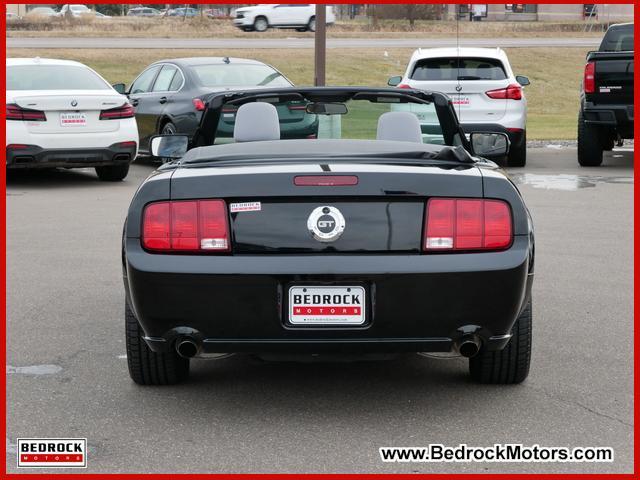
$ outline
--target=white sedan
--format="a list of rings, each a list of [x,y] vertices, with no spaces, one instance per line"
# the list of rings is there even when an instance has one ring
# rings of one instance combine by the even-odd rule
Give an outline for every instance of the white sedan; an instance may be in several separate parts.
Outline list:
[[[462,48],[451,48],[418,49],[412,55],[404,75],[390,78],[389,85],[401,88],[412,88],[429,91],[437,91],[449,94],[463,129],[470,131],[500,132],[507,134],[510,140],[508,166],[524,166],[526,162],[526,128],[527,104],[523,88],[530,83],[527,77],[514,74],[505,52],[499,48]]]
[[[44,59],[10,58],[6,61],[6,165],[8,169],[21,168],[54,167],[74,168],[79,167],[94,167],[100,180],[118,181],[126,178],[130,163],[136,158],[139,141],[134,109],[128,102],[126,97],[116,92],[107,81],[89,67],[74,61]]]

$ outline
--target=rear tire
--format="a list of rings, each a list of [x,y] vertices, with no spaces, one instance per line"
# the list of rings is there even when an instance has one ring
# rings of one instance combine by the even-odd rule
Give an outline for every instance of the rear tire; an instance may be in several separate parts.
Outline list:
[[[616,139],[614,135],[610,134],[603,136],[602,141],[602,147],[604,151],[612,151],[615,145],[615,143]]]
[[[262,16],[259,17],[257,17],[254,21],[254,25],[253,27],[255,31],[260,32],[264,32],[270,27],[266,18]]]
[[[172,122],[168,121],[167,122],[163,124],[160,130],[160,134],[163,135],[173,135],[177,133],[177,128]],[[161,157],[159,161],[163,164],[173,161],[174,159],[166,157]]]
[[[523,134],[523,138],[521,143],[510,150],[508,154],[507,161],[507,166],[512,167],[524,167],[526,164],[527,150],[526,129]]]
[[[506,347],[499,351],[486,351],[482,349],[477,355],[469,359],[469,368],[472,379],[477,382],[485,384],[515,384],[520,383],[526,379],[529,373],[532,344],[532,306],[530,300],[512,327],[512,337]]]
[[[169,385],[178,383],[187,379],[189,375],[189,359],[181,357],[172,349],[165,353],[157,353],[152,351],[142,337],[144,333],[129,305],[125,302],[126,351],[129,373],[133,381],[140,385]]]
[[[314,32],[316,31],[316,20],[315,16],[312,16],[309,21],[307,25],[307,30]]]
[[[177,129],[173,123],[169,121],[165,123],[162,127],[160,131],[160,134],[165,135],[172,135],[177,133]]]
[[[129,163],[124,165],[118,165],[95,167],[98,178],[102,181],[108,181],[112,182],[119,181],[123,180],[127,175],[129,170]]]
[[[597,127],[591,126],[585,123],[582,111],[580,111],[578,120],[577,145],[577,149],[578,161],[581,166],[593,167],[601,165],[603,160],[603,146],[600,133]]]

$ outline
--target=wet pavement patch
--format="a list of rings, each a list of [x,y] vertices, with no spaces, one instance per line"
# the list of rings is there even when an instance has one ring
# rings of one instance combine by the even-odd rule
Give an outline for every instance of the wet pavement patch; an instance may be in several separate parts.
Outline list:
[[[56,374],[62,371],[62,367],[57,365],[49,364],[45,364],[41,365],[37,365],[17,367],[7,365],[7,374],[17,374],[33,376],[46,375],[51,375]]]
[[[633,176],[593,176],[564,174],[550,175],[526,173],[514,173],[509,175],[514,182],[519,185],[528,185],[534,188],[550,190],[575,191],[579,189],[594,187],[599,184],[605,183],[608,184],[618,184],[633,185],[634,181]]]

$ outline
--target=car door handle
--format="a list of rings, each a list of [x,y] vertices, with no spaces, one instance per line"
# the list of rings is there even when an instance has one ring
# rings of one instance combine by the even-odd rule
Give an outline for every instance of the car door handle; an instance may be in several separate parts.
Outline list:
[[[164,104],[168,102],[167,97],[162,97],[159,99],[159,103],[161,104]]]
[[[138,106],[139,100],[137,99],[132,99],[131,101],[131,105],[134,107],[137,107]]]

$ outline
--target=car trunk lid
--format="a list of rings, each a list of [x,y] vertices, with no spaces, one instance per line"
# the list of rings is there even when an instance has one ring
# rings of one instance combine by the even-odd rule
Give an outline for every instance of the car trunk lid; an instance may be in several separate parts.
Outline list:
[[[46,112],[46,121],[26,122],[28,131],[32,133],[53,133],[57,134],[74,133],[93,133],[115,131],[119,128],[119,120],[100,120],[100,111],[120,107],[126,103],[126,98],[120,95],[106,94],[102,91],[86,91],[72,94],[67,91],[55,91],[41,92],[35,91],[15,93],[11,97],[7,95],[7,103],[15,103],[21,108]]]
[[[482,177],[476,166],[461,166],[455,169],[434,165],[419,166],[332,162],[326,163],[274,164],[246,167],[224,167],[180,168],[172,175],[171,188],[172,200],[200,198],[223,198],[228,206],[234,254],[324,253],[416,253],[420,251],[426,199],[433,196],[482,197]],[[336,208],[344,218],[345,228],[341,235],[331,241],[319,241],[310,230],[308,222],[313,212],[324,207]],[[323,178],[337,176],[356,178],[357,184],[338,186],[321,185],[299,186],[295,179],[300,176]]]
[[[485,92],[506,88],[509,84],[509,80],[463,80],[459,81],[445,81],[431,82],[411,81],[411,87],[426,90],[440,91],[450,96],[456,112],[461,123],[492,123],[501,120],[507,112],[507,99],[493,99],[487,96]]]

